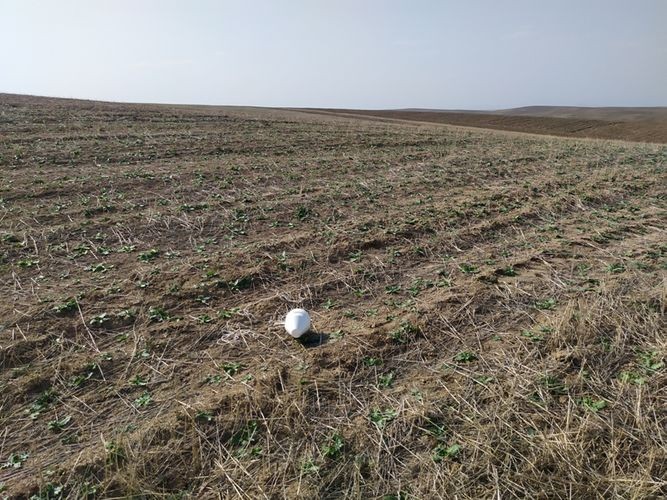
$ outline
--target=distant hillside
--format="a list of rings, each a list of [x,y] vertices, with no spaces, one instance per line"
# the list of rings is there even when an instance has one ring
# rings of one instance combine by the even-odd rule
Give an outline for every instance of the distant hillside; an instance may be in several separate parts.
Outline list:
[[[493,114],[509,116],[523,116],[546,117],[579,119],[613,121],[667,121],[667,107],[582,107],[560,106],[529,106],[495,111]]]
[[[557,136],[621,140],[667,144],[667,107],[577,107],[555,106],[530,106],[496,111],[466,110],[409,109],[393,110],[368,110],[299,108],[300,111],[322,114],[337,115],[377,120],[402,120],[443,124]],[[0,93],[0,105],[7,107],[37,105],[55,108],[69,109],[73,106],[91,111],[114,110],[125,107],[133,113],[138,109],[170,113],[175,110],[206,114],[220,114],[232,109],[243,109],[233,106],[114,103],[101,101],[56,98]],[[0,122],[3,115],[0,109]]]
[[[624,140],[638,142],[667,143],[667,108],[587,108],[534,106],[530,107],[493,111],[387,110],[341,110],[331,109],[309,110],[315,112],[362,117],[384,120],[403,120],[512,131],[556,136]]]

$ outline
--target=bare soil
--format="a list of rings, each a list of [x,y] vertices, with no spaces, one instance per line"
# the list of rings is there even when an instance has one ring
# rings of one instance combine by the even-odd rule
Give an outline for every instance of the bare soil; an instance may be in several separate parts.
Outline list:
[[[610,110],[605,108],[567,108],[530,107],[490,112],[448,111],[424,110],[310,110],[316,112],[341,115],[365,116],[385,120],[401,120],[436,123],[470,127],[503,130],[544,135],[583,138],[607,139],[666,144],[667,140],[667,111],[663,108],[652,108],[648,111],[644,108],[619,108]]]
[[[431,125],[380,122],[283,110],[185,106],[133,105],[3,96],[0,105],[0,498],[52,498],[663,498],[667,493],[666,288],[666,146],[658,145],[501,134]],[[278,322],[294,306],[311,311],[314,330],[299,341],[289,338]]]

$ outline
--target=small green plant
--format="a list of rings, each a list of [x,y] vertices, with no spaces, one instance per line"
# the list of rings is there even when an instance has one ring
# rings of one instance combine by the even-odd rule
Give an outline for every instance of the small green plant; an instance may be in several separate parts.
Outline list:
[[[51,389],[47,389],[41,393],[38,397],[31,405],[28,410],[29,415],[32,420],[36,419],[43,411],[47,409],[50,405],[56,398],[56,393]]]
[[[465,263],[463,263],[459,265],[459,269],[465,274],[475,274],[479,273],[479,269],[475,266],[471,264]]]
[[[328,310],[332,309],[335,305],[335,302],[331,299],[330,298],[326,300],[322,305],[323,308]]]
[[[596,413],[603,409],[607,406],[607,401],[600,399],[595,399],[591,397],[585,397],[580,400],[580,404],[586,409],[591,412]]]
[[[607,271],[610,273],[615,274],[619,274],[624,272],[626,268],[625,267],[623,263],[612,263],[607,267]]]
[[[170,316],[163,308],[158,306],[159,307],[149,307],[149,320],[156,322],[161,322],[169,320]]]
[[[94,273],[105,273],[114,267],[113,265],[108,265],[104,263],[99,263],[95,264],[92,264],[86,267],[85,270]]]
[[[106,312],[105,312],[91,318],[90,323],[91,326],[102,326],[109,322],[112,319],[110,314]]]
[[[58,484],[48,483],[47,484],[40,486],[39,490],[37,494],[31,496],[29,500],[60,500],[67,497],[64,497],[65,490],[64,486]]]
[[[66,301],[53,307],[53,311],[57,314],[66,314],[75,310],[79,307],[75,298],[67,298]]]
[[[518,274],[513,266],[508,266],[503,268],[496,270],[496,274],[501,276],[512,277],[517,276],[517,273]]]
[[[460,453],[462,448],[460,444],[455,444],[448,446],[443,444],[439,444],[433,451],[432,457],[434,462],[438,463],[445,459],[453,459],[457,458]]]
[[[526,330],[522,331],[521,335],[526,338],[533,342],[540,342],[543,340],[543,336],[540,335],[530,330]]]
[[[56,419],[49,421],[47,425],[49,430],[53,432],[61,432],[70,422],[72,417],[68,415],[60,419]]]
[[[212,300],[212,297],[207,295],[199,295],[194,299],[195,301],[200,303],[206,305]]]
[[[214,320],[208,314],[205,314],[198,316],[197,321],[201,324],[207,324],[212,322]]]
[[[550,310],[554,309],[557,303],[557,301],[553,298],[543,299],[545,300],[536,301],[535,303],[535,307],[540,310]]]
[[[555,396],[563,395],[567,394],[567,388],[565,384],[561,380],[554,376],[548,375],[541,378],[540,381],[541,385],[543,385],[549,393]]]
[[[389,373],[381,375],[378,378],[378,383],[379,387],[384,388],[389,388],[392,386],[395,379],[395,375],[394,372],[389,372]]]
[[[622,382],[637,385],[642,385],[646,383],[646,377],[634,371],[622,371],[619,375],[618,379]]]
[[[139,253],[138,258],[138,260],[143,262],[147,262],[151,261],[155,259],[160,255],[160,251],[154,248],[147,251]]]
[[[222,381],[223,379],[221,375],[217,374],[213,374],[211,375],[207,375],[207,376],[204,380],[204,382],[210,385],[219,385]]]
[[[131,309],[124,309],[120,311],[114,315],[121,320],[126,321],[128,321],[134,319],[136,315],[135,311]]]
[[[472,362],[478,359],[477,355],[475,353],[468,351],[463,351],[453,356],[453,360],[460,363],[467,363]]]
[[[137,375],[128,381],[130,384],[136,386],[144,386],[148,385],[149,377],[145,377],[141,375]]]
[[[226,282],[226,285],[231,291],[238,292],[251,287],[253,282],[251,276],[245,276]]]
[[[243,366],[241,363],[235,362],[225,362],[222,366],[223,370],[227,375],[232,376],[238,373],[238,372],[242,370]]]
[[[640,351],[638,353],[639,365],[647,372],[651,374],[664,368],[665,364],[660,358],[660,353],[657,351]]]
[[[34,267],[38,265],[40,261],[37,259],[26,258],[18,261],[18,266],[24,268],[30,268]]]
[[[195,416],[195,420],[199,422],[209,423],[209,422],[213,421],[213,416],[210,412],[206,411],[198,411]]]
[[[12,468],[17,469],[21,468],[24,463],[29,457],[29,453],[25,452],[16,452],[18,453],[13,453],[9,456],[7,461],[3,465],[2,463],[2,468]]]
[[[319,472],[320,468],[311,457],[302,463],[301,468],[302,472],[307,475],[312,474],[316,474]]]
[[[341,453],[344,448],[345,444],[343,438],[339,433],[335,433],[328,439],[327,443],[323,446],[322,451],[322,455],[327,458],[332,459],[336,459]]]
[[[101,372],[98,363],[90,363],[86,365],[81,373],[70,378],[68,385],[73,388],[80,388],[83,384],[97,373]]]
[[[363,257],[363,253],[361,250],[357,250],[352,252],[348,255],[348,258],[349,262],[353,262],[353,263],[361,261]]]
[[[220,310],[217,314],[222,319],[229,319],[238,314],[240,310],[241,309],[237,307],[236,308],[224,309]]]
[[[367,357],[363,358],[363,363],[364,365],[369,367],[374,366],[379,366],[382,364],[382,360],[372,357]]]
[[[419,327],[408,321],[402,321],[398,329],[391,332],[389,336],[394,341],[401,344],[405,344],[413,340],[421,331]]]
[[[112,440],[104,443],[104,445],[106,456],[106,462],[111,465],[117,465],[125,459],[125,451],[121,445],[116,442]]]
[[[332,340],[340,340],[344,338],[345,334],[341,329],[340,329],[331,333],[330,338]]]
[[[314,213],[310,208],[303,206],[299,206],[296,211],[295,214],[297,219],[301,221],[304,221],[310,218]]]
[[[152,397],[148,391],[144,391],[138,398],[134,400],[135,406],[138,408],[145,407],[149,405],[152,401]]]
[[[383,428],[396,418],[397,412],[393,409],[381,409],[375,408],[370,412],[369,417],[370,421],[376,425],[379,429]]]
[[[262,449],[258,446],[252,446],[256,441],[258,436],[259,430],[258,431],[259,426],[256,420],[249,420],[242,429],[232,436],[231,443],[233,446],[238,448],[236,454],[238,457],[253,456],[260,456]]]
[[[5,233],[4,235],[3,233],[1,240],[6,243],[20,243],[20,239],[14,235],[9,233]],[[0,206],[2,206],[2,202],[1,201],[2,199],[0,198]]]

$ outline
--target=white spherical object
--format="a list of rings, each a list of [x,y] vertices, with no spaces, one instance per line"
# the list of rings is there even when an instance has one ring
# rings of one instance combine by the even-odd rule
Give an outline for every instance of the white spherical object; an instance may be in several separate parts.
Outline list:
[[[284,324],[286,330],[288,334],[295,338],[299,338],[310,329],[311,323],[310,317],[307,311],[303,309],[292,309],[286,316]]]

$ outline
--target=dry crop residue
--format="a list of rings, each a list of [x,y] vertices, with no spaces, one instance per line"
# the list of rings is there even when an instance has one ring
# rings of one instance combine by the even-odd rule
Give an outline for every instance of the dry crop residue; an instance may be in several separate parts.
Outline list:
[[[0,496],[51,498],[177,494],[194,498],[457,498],[659,497],[667,487],[665,368],[665,198],[667,149],[662,146],[500,135],[405,124],[386,124],[276,110],[111,104],[3,96],[0,105]],[[293,306],[310,310],[316,332],[297,343],[275,323]]]

